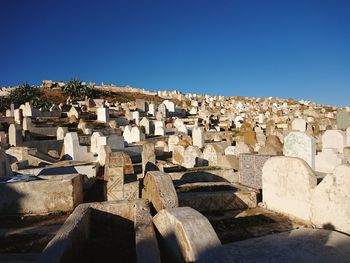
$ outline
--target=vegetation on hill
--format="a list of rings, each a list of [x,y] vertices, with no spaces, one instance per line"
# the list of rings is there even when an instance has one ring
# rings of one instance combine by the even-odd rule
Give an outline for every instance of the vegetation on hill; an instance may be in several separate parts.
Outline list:
[[[73,79],[68,82],[62,87],[62,92],[67,95],[71,97],[73,99],[83,99],[86,97],[90,98],[94,98],[96,94],[95,90],[91,87],[82,83],[79,79]]]

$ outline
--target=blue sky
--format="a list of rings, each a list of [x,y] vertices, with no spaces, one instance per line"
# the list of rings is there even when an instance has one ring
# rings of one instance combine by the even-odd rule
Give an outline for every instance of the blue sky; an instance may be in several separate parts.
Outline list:
[[[127,85],[148,89],[175,89],[186,92],[263,97],[269,96],[312,100],[323,104],[350,105],[350,1],[295,0],[263,1],[244,0],[240,1],[172,0],[117,1],[53,0],[0,0],[0,85],[13,85],[25,82],[38,85],[42,79],[67,80],[78,76],[81,80]]]

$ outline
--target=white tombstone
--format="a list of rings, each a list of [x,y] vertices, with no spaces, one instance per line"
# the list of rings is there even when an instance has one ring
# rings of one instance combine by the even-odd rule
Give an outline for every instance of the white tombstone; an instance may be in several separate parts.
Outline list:
[[[263,201],[269,210],[291,215],[298,218],[309,221],[311,215],[310,211],[311,207],[311,198],[312,190],[317,184],[317,179],[310,167],[305,161],[297,158],[281,156],[269,158],[265,163],[262,170],[262,181]]]
[[[154,103],[150,103],[148,106],[148,114],[154,116],[155,116],[156,112],[156,107]]]
[[[204,146],[204,129],[203,127],[199,127],[195,126],[194,128],[193,126],[192,133],[193,145],[196,146],[200,147],[198,148],[203,148]]]
[[[229,146],[225,148],[225,153],[224,151],[225,155],[235,155],[235,146]]]
[[[68,128],[66,127],[58,127],[56,132],[57,140],[64,140],[64,138],[66,134],[67,132],[68,134]]]
[[[306,122],[305,120],[301,118],[297,118],[292,121],[292,130],[303,132],[307,131],[306,130]]]
[[[131,132],[131,141],[134,142],[138,142],[144,140],[145,138],[144,134],[142,133],[139,127],[135,126],[136,127],[132,127]]]
[[[192,168],[196,166],[203,166],[203,154],[199,148],[200,147],[194,146],[188,146],[185,150],[184,154],[184,158],[182,166],[186,167],[187,168]]]
[[[145,134],[149,135],[151,134],[151,130],[150,121],[145,117],[143,117],[140,122],[139,124],[145,128]]]
[[[302,132],[292,131],[284,138],[284,141],[283,152],[285,156],[298,157],[306,161],[313,170],[315,169],[315,165],[316,145],[315,140],[312,136]]]
[[[21,127],[15,124],[10,124],[8,132],[9,140],[10,147],[11,146],[19,146],[21,145],[23,141]]]
[[[344,131],[338,130],[326,130],[324,134],[322,136],[322,148],[329,148],[336,149],[339,153],[343,153],[343,149],[346,145],[347,144],[346,139],[346,134]]]
[[[96,112],[97,114],[97,121],[104,123],[108,123],[109,121],[109,108],[108,108],[102,107],[104,108],[97,108]]]
[[[99,150],[100,144],[101,143],[103,139],[107,139],[102,137],[106,137],[100,132],[94,132],[91,137],[90,140],[91,138],[91,143],[90,152],[95,153],[93,154],[98,154]],[[104,138],[100,141],[99,140],[100,138]],[[106,145],[105,143],[104,145]]]
[[[328,173],[332,173],[336,166],[345,163],[345,159],[342,154],[338,153],[337,149],[329,148],[325,148],[315,156],[315,170],[319,172]]]
[[[125,126],[123,134],[124,140],[128,143],[132,143],[132,139],[131,134],[132,127],[130,125],[126,125],[128,126]]]
[[[165,131],[163,127],[156,127],[155,129],[155,133],[154,134],[158,136],[158,135],[161,136],[165,136]]]
[[[168,100],[164,100],[163,103],[164,103],[166,107],[169,112],[175,112],[175,106],[173,102]]]
[[[87,146],[80,146],[78,136],[76,132],[71,132],[67,133],[64,139],[64,148],[65,158],[69,160],[84,161],[90,161],[94,160],[93,155],[93,154],[87,151]]]
[[[16,123],[17,124],[21,125],[22,123],[23,117],[23,113],[22,109],[15,109],[14,112],[14,119]]]
[[[23,120],[22,127],[24,131],[30,131],[32,126],[31,118],[27,117],[24,117]]]
[[[140,124],[140,118],[139,120],[140,116],[140,115],[138,111],[133,111],[132,114],[132,119],[135,120],[135,124],[138,125]]]
[[[188,130],[185,124],[181,124],[183,125],[178,126],[177,130],[179,130],[177,131],[183,133],[187,135],[188,134]]]

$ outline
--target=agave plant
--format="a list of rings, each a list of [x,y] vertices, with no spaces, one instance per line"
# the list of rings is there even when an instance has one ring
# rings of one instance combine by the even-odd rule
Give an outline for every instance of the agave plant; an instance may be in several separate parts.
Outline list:
[[[94,96],[94,89],[86,85],[83,85],[81,81],[78,79],[71,79],[66,85],[62,87],[62,91],[67,95],[73,98],[79,98],[81,99],[86,97],[90,97],[90,98]]]

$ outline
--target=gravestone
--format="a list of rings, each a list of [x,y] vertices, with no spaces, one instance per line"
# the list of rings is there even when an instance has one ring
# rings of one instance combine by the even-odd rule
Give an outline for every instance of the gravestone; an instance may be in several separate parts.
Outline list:
[[[149,171],[154,171],[158,170],[157,166],[156,165],[156,161],[155,148],[153,143],[145,143],[144,145],[143,143],[142,158],[142,170],[144,175]]]
[[[22,130],[20,126],[16,124],[10,124],[8,132],[9,140],[9,145],[12,146],[18,146],[22,145],[23,141],[22,132]]]
[[[303,132],[307,131],[306,130],[306,122],[305,120],[301,118],[297,118],[292,121],[292,130]]]
[[[284,139],[284,143],[283,152],[285,156],[298,157],[306,161],[313,170],[315,169],[315,164],[316,146],[315,139],[311,136],[305,133],[301,132],[291,131]]]
[[[183,166],[186,168],[191,168],[205,165],[205,163],[203,159],[203,154],[199,148],[200,147],[194,146],[188,146],[185,150],[184,155],[184,159],[182,165]]]
[[[253,154],[246,153],[242,153],[239,157],[239,183],[246,186],[258,189],[262,189],[262,169],[265,163],[271,156],[267,155]]]
[[[96,113],[97,111],[97,121],[104,123],[108,123],[109,121],[109,108],[108,108],[102,107],[104,108],[97,108]]]
[[[337,129],[342,130],[343,130],[347,129],[350,125],[350,120],[348,112],[344,110],[340,111],[338,111],[336,115],[337,127]]]
[[[199,148],[203,148],[204,146],[204,131],[203,127],[199,127],[195,126],[192,130],[192,135],[193,145],[199,147]]]

